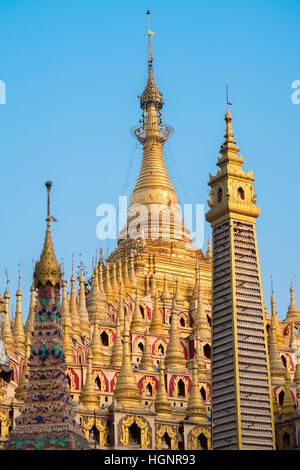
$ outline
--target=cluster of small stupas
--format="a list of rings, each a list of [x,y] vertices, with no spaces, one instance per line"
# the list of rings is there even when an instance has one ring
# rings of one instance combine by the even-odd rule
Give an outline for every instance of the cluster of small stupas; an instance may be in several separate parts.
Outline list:
[[[211,449],[211,354],[212,252],[209,242],[205,253],[193,246],[190,234],[177,214],[170,219],[168,236],[163,236],[165,228],[160,217],[150,227],[148,219],[152,204],[178,204],[178,199],[165,167],[163,146],[172,131],[162,122],[163,99],[155,84],[151,48],[151,33],[149,29],[148,81],[139,101],[143,115],[141,124],[135,128],[135,135],[143,147],[143,158],[139,175],[130,199],[127,224],[120,232],[117,248],[104,260],[101,252],[89,280],[81,268],[77,281],[72,270],[69,287],[56,261],[50,235],[50,218],[47,223],[46,241],[40,262],[36,266],[31,292],[30,309],[24,326],[22,320],[21,286],[16,293],[16,307],[10,320],[10,295],[7,284],[3,297],[6,315],[2,333],[13,374],[10,383],[0,380],[0,446],[7,448],[85,448],[118,449],[138,448],[147,449]],[[293,286],[291,289],[291,300],[286,319],[279,322],[272,295],[271,316],[264,305],[265,322],[268,332],[269,358],[276,427],[278,431],[278,446],[284,446],[289,438],[292,443],[292,427],[297,425],[300,395],[300,364],[297,357],[300,343],[294,330],[300,328],[300,313],[295,303]],[[134,204],[143,204],[149,213],[140,220],[140,237],[132,239],[127,227],[134,218]],[[229,139],[226,126],[225,143]]]

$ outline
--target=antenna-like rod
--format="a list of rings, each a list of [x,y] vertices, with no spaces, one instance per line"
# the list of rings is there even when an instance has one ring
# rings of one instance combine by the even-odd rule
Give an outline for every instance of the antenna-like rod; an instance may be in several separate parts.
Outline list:
[[[274,292],[273,283],[272,274],[270,280],[271,278],[271,293],[273,296]]]
[[[231,104],[233,103],[229,102],[228,95],[228,86],[226,83],[226,98],[227,110],[229,109],[229,105],[233,105]]]
[[[18,289],[20,289],[21,272],[22,264],[20,261],[18,264]]]
[[[51,181],[47,181],[45,184],[45,185],[47,189],[47,221],[50,222],[50,190],[51,192],[52,183]]]
[[[148,33],[147,31],[148,40],[149,56],[148,61],[149,65],[152,64],[152,52],[151,37],[154,33],[155,35],[155,31],[151,31],[150,28],[150,10],[147,10],[146,15],[147,13],[148,21]]]
[[[6,280],[6,284],[8,287],[9,280],[8,275],[8,271],[6,267],[5,269]]]

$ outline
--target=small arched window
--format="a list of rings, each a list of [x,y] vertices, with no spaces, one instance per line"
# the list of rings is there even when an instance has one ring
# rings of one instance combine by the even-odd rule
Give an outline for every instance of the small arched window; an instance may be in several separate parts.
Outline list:
[[[107,333],[104,331],[103,331],[100,336],[101,340],[103,346],[108,346],[109,344],[109,339]]]
[[[242,187],[239,187],[237,191],[237,197],[240,199],[244,200],[245,198],[244,191]]]
[[[71,380],[69,375],[67,373],[66,379],[67,377],[67,382],[70,389],[71,387]]]
[[[210,359],[211,357],[211,346],[209,344],[205,344],[204,348],[203,346],[203,351],[205,358]]]
[[[89,432],[89,439],[92,440],[98,444],[99,444],[100,440],[100,435],[99,430],[95,427],[97,426],[93,425]]]
[[[180,319],[180,324],[183,328],[184,327],[186,326],[185,321],[185,320],[182,316]]]
[[[281,390],[281,391],[278,396],[279,406],[281,407],[283,405],[285,393],[284,390]]]
[[[283,446],[283,449],[290,449],[290,434],[287,432],[285,432],[283,436],[282,442]]]
[[[185,397],[185,385],[182,379],[181,378],[178,382],[178,397]]]
[[[286,359],[284,355],[281,356],[281,357],[283,364],[285,368],[287,367],[287,363]]]
[[[97,390],[101,390],[101,381],[98,375],[95,380],[95,385]]]
[[[152,396],[153,391],[152,388],[152,386],[149,382],[146,387],[146,396]]]
[[[141,342],[139,342],[138,345],[138,351],[139,353],[143,353],[144,347],[143,343]]]
[[[132,447],[137,447],[141,445],[141,430],[137,425],[135,422],[129,427],[129,446]]]
[[[200,391],[203,401],[206,401],[206,391],[204,387],[202,386],[200,390]]]
[[[163,345],[160,344],[158,347],[158,355],[163,356],[164,356],[164,349]]]
[[[197,449],[200,450],[207,450],[208,448],[207,440],[206,436],[202,433],[198,436],[197,441]]]
[[[217,194],[217,201],[220,202],[222,201],[222,190],[223,189],[219,188]]]
[[[141,314],[144,320],[145,317],[145,314],[143,306],[139,305],[141,306],[139,306]]]
[[[171,449],[171,440],[167,432],[166,431],[162,438],[162,449]]]

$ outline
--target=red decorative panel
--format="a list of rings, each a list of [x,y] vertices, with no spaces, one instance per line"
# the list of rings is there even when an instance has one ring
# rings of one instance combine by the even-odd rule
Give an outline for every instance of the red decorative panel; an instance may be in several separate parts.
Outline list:
[[[71,383],[70,389],[73,390],[79,390],[79,378],[78,374],[73,370],[74,369],[68,368],[66,372],[69,377],[70,377]]]
[[[283,335],[286,336],[288,336],[290,332],[290,324],[287,324],[283,331]]]
[[[99,327],[99,335],[101,335],[104,330],[108,336],[109,347],[112,347],[114,343],[115,335],[115,333],[113,329],[103,327]]]
[[[147,316],[148,320],[151,320],[152,316],[151,315],[151,310],[149,306],[146,306]]]
[[[143,336],[136,336],[134,339],[132,346],[132,352],[142,354],[142,352],[138,350],[138,344],[141,342],[144,346],[145,344],[145,337]]]
[[[92,372],[92,376],[94,381],[98,375],[99,378],[101,383],[101,391],[109,391],[109,387],[108,380],[105,374],[99,369],[93,369]]]
[[[195,351],[194,340],[192,339],[193,340],[189,340],[189,359],[192,359],[194,357],[195,353]]]
[[[288,371],[290,372],[294,372],[295,370],[295,366],[292,358],[290,354],[285,352],[284,353],[280,353],[281,357],[283,355],[286,359],[286,363]]]
[[[159,382],[157,378],[153,376],[147,375],[145,375],[139,380],[138,385],[142,395],[145,396],[146,396],[146,388],[149,382],[151,384],[152,388],[153,391],[152,396],[155,396],[157,392],[158,388],[158,384]]]
[[[184,343],[182,342],[184,341],[180,341],[181,346],[183,350],[184,356],[185,361],[187,358],[187,349]]]
[[[177,397],[177,385],[180,379],[185,383],[185,387],[186,395],[190,393],[192,384],[190,377],[181,375],[173,375],[170,380],[169,383],[169,396],[176,397]]]
[[[115,388],[118,375],[119,375],[119,371],[117,372],[116,372],[112,379],[110,383],[110,387],[112,393],[113,392]]]
[[[155,355],[159,356],[158,348],[160,344],[163,346],[164,350],[164,355],[165,355],[168,343],[168,341],[163,338],[157,338],[154,342],[152,346],[152,353]]]

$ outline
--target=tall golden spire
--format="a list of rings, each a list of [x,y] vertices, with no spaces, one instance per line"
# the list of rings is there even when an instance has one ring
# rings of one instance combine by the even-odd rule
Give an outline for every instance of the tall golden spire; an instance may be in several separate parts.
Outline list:
[[[50,192],[52,185],[52,181],[48,181],[44,184],[47,188],[48,197],[47,222],[47,226],[43,250],[40,259],[40,261],[36,263],[35,270],[34,274],[35,286],[38,287],[38,285],[45,286],[47,282],[53,285],[51,286],[55,286],[61,282],[61,265],[58,264],[54,251],[51,235],[50,223],[57,220],[50,215]]]
[[[277,314],[276,309],[274,295],[274,293],[272,289],[271,302],[271,310],[273,322],[274,328],[275,326],[277,343],[280,346],[284,346],[284,339],[283,335],[281,331],[280,325]]]
[[[123,337],[123,356],[121,369],[117,379],[116,386],[114,392],[114,397],[117,401],[119,403],[127,408],[134,407],[141,407],[141,395],[138,387],[136,381],[136,379],[133,373],[131,363],[131,358],[129,342],[129,330],[128,319],[126,319],[124,328]]]
[[[200,281],[198,284],[197,311],[196,309],[195,321],[193,327],[194,331],[198,330],[202,333],[206,333],[210,335],[211,334],[211,330],[207,320],[207,316],[203,307],[202,295],[201,294]]]
[[[116,263],[113,263],[112,268],[112,288],[115,296],[119,291],[119,285],[117,279],[117,272]]]
[[[62,324],[64,327],[65,323],[68,325],[68,331],[71,336],[72,336],[73,332],[73,328],[70,314],[69,310],[69,306],[67,296],[67,282],[66,280],[62,280],[62,304],[61,308]]]
[[[206,409],[201,396],[199,388],[198,377],[198,369],[195,357],[193,363],[192,386],[186,411],[189,419],[194,420],[206,420]]]
[[[110,361],[110,367],[115,368],[119,368],[122,366],[123,350],[122,338],[120,330],[120,326],[119,319],[117,319],[116,328],[115,338]]]
[[[133,252],[130,253],[129,264],[129,277],[132,288],[133,290],[137,285],[137,279],[135,271],[134,262],[134,257]]]
[[[82,392],[80,396],[80,401],[84,407],[92,410],[98,408],[99,404],[99,396],[95,390],[95,386],[92,375],[92,368],[93,356],[91,348],[89,348],[87,356],[87,365],[86,380]]]
[[[31,287],[30,290],[31,291],[30,302],[29,312],[25,326],[24,331],[26,332],[25,333],[33,331],[34,327],[35,305],[36,307],[36,290],[33,282]]]
[[[171,313],[171,319],[170,336],[167,348],[165,360],[165,364],[167,368],[178,369],[183,369],[186,367],[186,363],[181,345],[180,343],[178,327],[178,319],[175,307],[174,300],[173,298],[173,303]]]
[[[101,319],[108,319],[107,299],[104,290],[100,291],[99,286],[98,268],[97,264],[96,264],[92,278],[92,288],[87,300],[87,307],[89,315],[90,323],[94,323],[96,319],[100,320]]]
[[[202,347],[200,339],[200,331],[197,329],[194,334],[195,350],[196,348],[195,355],[196,359],[198,368],[198,376],[205,378],[207,375],[207,371],[206,366],[204,360]]]
[[[131,235],[127,232],[128,224],[131,219],[137,217],[136,205],[142,205],[147,208],[147,214],[139,214],[141,231],[149,228],[148,217],[155,204],[163,204],[168,205],[174,209],[175,220],[170,223],[168,228],[170,232],[166,238],[168,240],[179,237],[191,242],[191,237],[183,225],[179,212],[176,208],[178,201],[176,193],[170,181],[165,164],[163,153],[163,146],[171,134],[171,128],[164,124],[162,110],[164,103],[162,95],[158,90],[155,81],[153,72],[152,39],[154,32],[150,30],[150,25],[148,24],[148,76],[146,86],[140,97],[140,105],[143,112],[142,124],[136,127],[134,131],[135,136],[143,146],[143,157],[139,175],[134,189],[130,198],[127,224],[120,232],[119,239],[124,239]],[[151,223],[151,233],[157,238],[161,237],[162,223],[158,221]],[[146,238],[150,238],[152,234],[147,233]],[[148,22],[150,13],[148,10]],[[184,228],[184,235],[182,232]]]
[[[163,289],[161,295],[161,300],[163,303],[164,304],[167,302],[169,302],[171,298],[171,296],[170,294],[167,286],[166,275],[164,277]]]
[[[277,341],[275,321],[275,317],[276,316],[272,315],[270,327],[269,340],[269,359],[271,379],[272,383],[277,381],[284,382],[285,373],[285,369],[279,354],[277,346]]]
[[[135,301],[134,310],[131,322],[131,331],[142,332],[144,332],[145,328],[145,322],[142,316],[140,309],[140,304],[139,299],[138,290],[136,287],[135,294]]]
[[[212,259],[212,253],[210,241],[208,238],[207,251],[205,255],[205,260],[207,261],[211,261]]]
[[[132,291],[132,287],[131,282],[129,277],[128,266],[128,259],[126,255],[124,263],[124,274],[123,279],[124,277],[124,283],[126,292],[131,293]]]
[[[110,280],[110,267],[108,262],[106,262],[105,273],[105,291],[108,302],[112,303],[114,299],[114,295],[112,287]]]
[[[171,408],[170,404],[166,390],[165,383],[165,368],[164,364],[163,359],[161,359],[159,367],[159,381],[158,390],[155,399],[155,411],[160,415],[171,415]]]
[[[123,295],[126,296],[126,292],[125,285],[123,280],[122,269],[122,263],[121,258],[118,263],[118,279],[119,287],[121,288],[122,292]]]
[[[295,302],[295,292],[294,287],[295,286],[291,285],[290,290],[290,303],[288,309],[288,311],[286,317],[286,321],[290,321],[294,320],[299,322],[300,318],[300,313],[298,308]]]
[[[100,249],[99,252],[98,272],[98,282],[100,291],[104,291],[103,278],[103,262],[102,249]]]
[[[120,325],[120,329],[122,333],[123,333],[125,318],[124,308],[123,303],[123,297],[121,287],[119,290],[119,301],[117,315],[117,319]]]
[[[86,306],[85,289],[85,284],[83,270],[81,268],[80,279],[79,299],[78,312],[81,326],[82,330],[82,334],[87,337],[91,336],[90,335],[90,325],[88,313]]]
[[[4,294],[4,302],[6,314],[5,320],[2,333],[8,355],[10,356],[15,354],[15,351],[14,340],[11,328],[9,316],[9,302],[10,296],[8,288],[8,281],[6,287]]]
[[[153,372],[155,368],[154,367],[153,358],[149,336],[149,331],[147,327],[145,334],[145,344],[139,369],[150,371]]]
[[[176,278],[175,285],[175,300],[176,304],[180,304],[184,299],[182,295],[181,296],[180,287],[180,280],[177,276]]]
[[[98,320],[97,318],[94,324],[92,339],[92,341],[90,347],[92,351],[93,355],[93,361],[95,364],[102,365],[103,363],[103,358],[101,344],[99,335]]]
[[[20,277],[19,279],[19,283],[18,288],[16,294],[16,307],[15,320],[13,332],[16,353],[22,353],[22,355],[25,351],[25,337],[23,324],[22,319],[22,292],[20,288]]]
[[[284,420],[290,417],[295,411],[295,405],[291,390],[291,381],[290,376],[287,370],[286,369],[285,386],[285,392],[283,404],[281,412],[281,418]]]
[[[158,304],[159,295],[157,291],[156,292],[154,298],[154,304],[152,318],[150,326],[150,333],[153,334],[164,334],[165,330],[163,323],[162,317]]]
[[[70,338],[69,327],[69,326],[68,322],[66,318],[64,318],[63,323],[63,341],[64,355],[66,363],[69,363],[74,362],[74,355],[72,346],[72,342]]]
[[[151,287],[150,291],[151,297],[155,298],[157,293],[156,281],[155,277],[155,273],[153,273],[151,277]]]
[[[72,275],[70,280],[71,282],[70,303],[70,314],[73,327],[73,331],[75,336],[76,334],[78,338],[80,338],[82,331],[80,320],[78,312],[76,299],[75,284],[75,279],[73,269],[73,259],[72,261]]]
[[[18,400],[22,400],[27,391],[26,385],[28,381],[29,366],[30,346],[30,341],[29,336],[30,332],[29,331],[26,335],[25,344],[25,355],[22,372],[21,375],[18,386],[15,393],[15,398]]]

